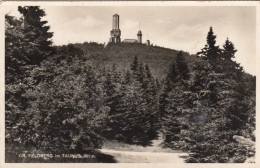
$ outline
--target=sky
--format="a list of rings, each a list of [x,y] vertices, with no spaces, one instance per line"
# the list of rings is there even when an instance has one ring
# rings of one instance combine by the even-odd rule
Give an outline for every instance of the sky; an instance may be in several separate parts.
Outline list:
[[[129,7],[123,6],[111,7],[113,6],[86,6],[82,7],[72,6],[44,6],[41,8],[45,9],[46,15],[43,19],[48,21],[48,23],[51,27],[50,31],[54,32],[53,41],[54,45],[61,45],[71,43],[93,42],[108,43],[110,36],[110,31],[112,28],[112,17],[115,13],[119,14],[120,18],[121,40],[130,38],[136,40],[139,27],[139,23],[143,34],[143,41],[150,40],[152,44],[168,48],[186,51],[192,54],[199,52],[203,48],[206,43],[206,37],[211,25],[216,36],[217,45],[222,46],[227,38],[233,42],[238,51],[236,54],[236,61],[240,63],[248,73],[256,75],[256,7],[251,7],[233,6],[225,7],[217,6],[213,7],[199,6],[193,7],[169,6],[144,6],[140,7],[130,6]],[[17,15],[17,8],[10,9],[10,14]]]

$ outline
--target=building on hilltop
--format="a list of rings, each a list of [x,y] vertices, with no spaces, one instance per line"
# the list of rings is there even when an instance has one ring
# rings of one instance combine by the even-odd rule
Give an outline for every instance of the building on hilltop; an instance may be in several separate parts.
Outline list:
[[[125,39],[121,42],[126,43],[142,43],[142,33],[140,29],[137,34],[137,40],[135,39]]]
[[[126,43],[137,43],[139,42],[135,39],[125,39],[121,42]]]
[[[117,14],[113,15],[112,25],[112,29],[110,33],[111,36],[110,41],[110,42],[115,43],[120,43],[121,41],[121,37],[120,39],[121,33],[121,31],[119,27],[119,16],[120,15]]]
[[[121,41],[121,31],[119,27],[119,16],[120,15],[116,14],[114,16],[113,14],[112,25],[112,30],[110,32],[110,42],[113,43],[120,43]],[[139,25],[139,31],[137,33],[137,39],[125,39],[121,42],[126,43],[141,43],[142,45],[142,31],[140,29],[140,23]],[[147,45],[150,45],[150,41],[148,42],[147,40]]]

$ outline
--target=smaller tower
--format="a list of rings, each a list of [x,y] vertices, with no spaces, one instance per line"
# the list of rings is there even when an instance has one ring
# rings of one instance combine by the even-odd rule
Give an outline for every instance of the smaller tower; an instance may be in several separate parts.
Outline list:
[[[147,46],[150,46],[150,40],[147,40],[146,43]]]
[[[149,46],[150,46],[150,42],[148,34],[147,33],[147,38],[146,45]]]
[[[142,43],[142,33],[140,29],[137,34],[137,38],[139,43]]]

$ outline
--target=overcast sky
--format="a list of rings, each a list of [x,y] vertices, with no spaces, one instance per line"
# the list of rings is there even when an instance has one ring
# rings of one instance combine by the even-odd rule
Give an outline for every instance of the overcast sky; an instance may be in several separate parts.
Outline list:
[[[48,7],[44,6],[47,15],[44,19],[48,21],[52,32],[54,32],[53,42],[57,45],[80,42],[91,41],[102,43],[107,43],[110,37],[110,31],[112,27],[112,15],[116,13],[120,15],[120,19],[121,39],[130,38],[135,38],[140,24],[143,35],[143,41],[147,41],[147,36],[153,44],[169,48],[181,50],[189,52],[193,54],[199,51],[206,43],[206,37],[211,25],[217,38],[217,44],[221,46],[223,45],[227,37],[233,42],[238,51],[236,55],[236,60],[244,67],[245,71],[256,75],[256,11],[255,7],[133,7],[81,7]],[[16,14],[13,10],[11,13]]]

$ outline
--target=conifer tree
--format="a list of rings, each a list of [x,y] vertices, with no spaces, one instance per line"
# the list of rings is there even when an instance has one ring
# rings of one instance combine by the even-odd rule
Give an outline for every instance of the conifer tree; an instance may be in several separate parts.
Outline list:
[[[163,86],[162,86],[160,95],[159,100],[159,104],[160,118],[162,123],[165,117],[166,119],[168,115],[166,109],[168,104],[169,104],[168,95],[172,90],[174,88],[174,84],[176,81],[177,77],[177,73],[174,61],[169,68],[169,70],[164,81]]]
[[[42,17],[46,15],[44,10],[41,9],[37,6],[27,6],[23,7],[19,6],[18,10],[23,16],[23,27],[24,41],[27,41],[26,42],[23,46],[23,52],[26,53],[26,56],[28,60],[27,64],[35,64],[39,65],[39,64],[43,59],[48,57],[53,51],[51,44],[52,44],[51,39],[54,33],[50,32],[49,33],[50,26],[47,26],[47,21],[42,21]]]
[[[145,91],[144,95],[146,102],[147,106],[147,119],[148,119],[150,123],[149,134],[149,138],[150,140],[155,138],[157,136],[157,132],[159,128],[159,118],[158,99],[158,90],[154,79],[150,71],[150,69],[148,65],[146,65],[145,68],[145,77],[143,83],[144,93]]]
[[[36,67],[32,63],[31,56],[39,58],[42,57],[39,46],[40,45],[39,40],[31,37],[36,34],[41,35],[39,31],[34,28],[26,30],[25,26],[23,24],[23,20],[19,20],[7,15],[6,18],[6,53],[5,67],[6,69],[6,113],[6,133],[7,137],[6,142],[15,143],[15,135],[19,134],[18,130],[20,121],[24,121],[24,117],[22,116],[29,105],[28,100],[25,95],[26,91],[33,87],[34,83],[30,83],[27,79],[31,77],[31,70]],[[50,53],[49,48],[44,52]]]
[[[223,44],[223,49],[224,59],[226,60],[230,60],[234,58],[235,58],[235,54],[237,51],[235,48],[233,43],[227,38],[224,45]]]
[[[251,92],[247,87],[248,84],[245,80],[245,76],[242,68],[237,62],[232,59],[235,58],[235,54],[237,51],[235,48],[233,43],[232,43],[228,38],[223,46],[223,58],[224,58],[222,66],[224,75],[222,79],[223,80],[227,82],[226,87],[230,88],[229,89],[229,92],[232,92],[232,94],[226,95],[226,99],[227,99],[229,103],[225,105],[225,109],[229,112],[229,116],[231,117],[231,127],[237,129],[241,128],[245,123],[248,117],[247,110],[248,112],[250,107],[249,107],[245,100],[247,96],[251,97]]]
[[[207,43],[203,49],[202,48],[201,52],[196,53],[203,58],[207,59],[210,63],[214,66],[220,58],[220,54],[221,50],[220,50],[219,46],[216,46],[216,35],[214,35],[213,29],[211,26],[207,36]]]
[[[165,104],[165,110],[167,115],[164,120],[162,124],[163,128],[162,128],[164,136],[164,142],[166,146],[170,146],[176,148],[180,147],[178,144],[183,138],[180,132],[186,129],[187,129],[187,125],[183,120],[184,117],[185,119],[185,112],[188,109],[186,100],[187,94],[189,90],[189,82],[188,82],[190,75],[188,66],[182,54],[182,52],[177,53],[176,62],[176,75],[174,84],[172,89],[168,94],[167,100],[167,104]]]
[[[204,63],[197,64],[194,69],[195,73],[195,76],[193,84],[191,88],[192,94],[190,107],[192,107],[192,113],[189,118],[189,130],[187,142],[189,143],[189,149],[193,154],[188,160],[188,162],[229,162],[231,159],[234,162],[244,162],[247,153],[245,147],[240,146],[233,138],[236,134],[242,135],[240,131],[243,126],[248,120],[248,113],[249,109],[248,105],[245,101],[247,95],[245,89],[241,88],[241,84],[244,88],[242,68],[231,58],[234,58],[236,50],[232,42],[228,40],[224,44],[223,48],[215,65],[211,60],[208,65]]]
[[[223,50],[221,56],[222,54],[223,62],[222,61],[223,65],[224,66],[222,66],[227,73],[231,71],[231,73],[236,73],[237,77],[243,75],[241,74],[243,70],[243,69],[237,62],[233,60],[235,58],[235,54],[237,51],[235,48],[234,44],[228,39],[225,42],[224,46],[223,44]]]
[[[135,56],[134,59],[133,63],[131,65],[131,69],[133,72],[137,72],[139,65],[138,57]]]
[[[182,52],[181,51],[177,53],[176,61],[176,65],[178,70],[178,73],[180,77],[178,77],[182,80],[187,80],[185,81],[189,80],[190,74],[189,74],[190,72],[187,64],[184,57]]]
[[[116,121],[118,129],[118,134],[115,139],[121,140],[128,143],[142,144],[146,142],[147,136],[148,135],[144,132],[146,131],[147,123],[144,119],[145,113],[145,101],[143,98],[143,90],[140,83],[138,81],[134,76],[133,73],[129,79],[129,73],[127,73],[120,91],[122,95],[119,102],[118,113],[114,117],[114,121]]]
[[[105,76],[104,87],[106,100],[105,101],[106,104],[109,108],[107,123],[107,127],[103,132],[106,137],[110,139],[115,139],[120,132],[120,130],[118,130],[118,122],[114,120],[114,116],[119,114],[119,106],[120,100],[122,97],[122,93],[120,92],[122,83],[120,78],[121,76],[117,70],[115,65],[113,65],[112,71],[109,72],[105,74]]]

